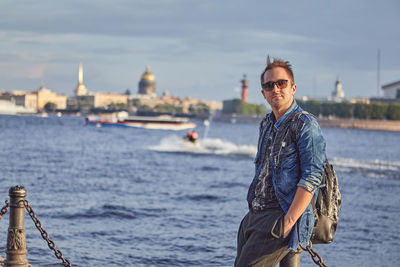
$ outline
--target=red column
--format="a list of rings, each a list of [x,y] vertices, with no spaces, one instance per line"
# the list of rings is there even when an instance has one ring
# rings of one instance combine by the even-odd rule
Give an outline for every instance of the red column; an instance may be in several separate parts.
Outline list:
[[[244,75],[243,80],[241,80],[242,86],[242,100],[243,102],[247,102],[247,95],[248,81],[245,74]]]

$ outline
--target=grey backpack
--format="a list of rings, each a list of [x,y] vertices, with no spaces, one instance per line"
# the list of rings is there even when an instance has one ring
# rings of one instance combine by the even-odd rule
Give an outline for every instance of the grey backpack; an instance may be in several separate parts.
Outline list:
[[[322,178],[321,186],[318,191],[318,192],[314,197],[314,201],[312,202],[315,221],[311,242],[315,244],[327,244],[332,242],[334,237],[339,220],[339,216],[341,201],[341,195],[339,189],[338,178],[332,166],[327,160]]]

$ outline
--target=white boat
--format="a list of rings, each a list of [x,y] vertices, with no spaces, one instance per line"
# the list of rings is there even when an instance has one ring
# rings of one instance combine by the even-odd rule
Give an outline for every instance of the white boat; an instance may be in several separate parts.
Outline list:
[[[190,122],[188,118],[173,117],[168,115],[156,116],[128,116],[127,113],[119,113],[117,114],[110,114],[94,115],[90,115],[86,117],[86,125],[106,126],[129,127],[133,127],[149,129],[174,130],[183,130],[195,128],[197,124]]]

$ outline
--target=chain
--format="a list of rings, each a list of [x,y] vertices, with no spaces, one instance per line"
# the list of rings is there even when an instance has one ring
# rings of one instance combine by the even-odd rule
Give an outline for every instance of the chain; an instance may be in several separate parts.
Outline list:
[[[64,258],[62,253],[60,250],[56,249],[56,247],[55,243],[51,240],[50,239],[47,232],[42,228],[41,223],[37,218],[36,215],[29,204],[27,200],[23,200],[24,204],[24,205],[26,209],[33,221],[36,227],[40,232],[43,239],[47,241],[48,245],[49,248],[54,251],[56,257],[62,261],[64,267],[71,267],[71,265],[70,261]]]
[[[312,243],[310,240],[310,245],[305,248],[302,247],[303,249],[308,251],[312,258],[315,264],[321,267],[327,267],[323,261],[322,257],[316,252],[312,249]]]
[[[6,199],[5,204],[2,208],[0,212],[0,221],[2,217],[2,216],[6,214],[9,206],[8,202]]]

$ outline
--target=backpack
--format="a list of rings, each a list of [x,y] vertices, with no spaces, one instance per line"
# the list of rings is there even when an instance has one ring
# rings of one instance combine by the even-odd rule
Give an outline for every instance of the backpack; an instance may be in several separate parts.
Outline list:
[[[311,238],[311,242],[314,244],[327,244],[332,243],[339,219],[341,200],[341,196],[338,182],[338,178],[332,165],[331,165],[327,159],[324,169],[321,184],[313,198],[312,204],[315,221],[313,232]],[[301,111],[290,116],[287,120],[291,120],[289,130],[295,143],[297,134],[300,130],[299,123],[299,119],[302,114],[310,114],[305,111]]]
[[[339,215],[341,202],[341,195],[339,189],[338,178],[332,165],[327,161],[325,166],[321,184],[325,186],[319,188],[318,193],[314,196],[314,200],[312,203],[315,221],[311,242],[315,244],[328,244],[332,242],[334,237],[339,219]]]

